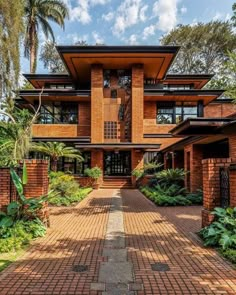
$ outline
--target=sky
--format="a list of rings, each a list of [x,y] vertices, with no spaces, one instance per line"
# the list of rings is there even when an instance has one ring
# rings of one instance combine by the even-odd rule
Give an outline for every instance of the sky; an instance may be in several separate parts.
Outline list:
[[[232,15],[232,6],[235,0],[139,0],[62,0],[68,5],[70,14],[70,19],[65,21],[65,30],[63,31],[58,25],[51,23],[56,39],[57,44],[62,45],[71,45],[80,40],[84,40],[89,44],[103,43],[107,45],[159,45],[161,37],[179,24],[194,24],[198,22],[208,22],[212,20],[229,20]],[[22,73],[29,73],[29,62],[24,58],[22,53],[21,59]],[[47,73],[43,66],[42,62],[38,62],[37,73]],[[40,32],[40,43],[45,42],[45,37]]]

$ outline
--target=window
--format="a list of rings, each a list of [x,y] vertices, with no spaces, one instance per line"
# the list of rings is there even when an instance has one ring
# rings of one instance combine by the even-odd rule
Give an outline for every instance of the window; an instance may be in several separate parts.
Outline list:
[[[51,83],[53,84],[45,84],[45,88],[54,89],[74,89],[74,85],[70,83],[66,84],[55,84]]]
[[[192,103],[182,102],[176,102],[175,105],[171,104],[159,103],[157,105],[157,124],[177,124],[188,118],[194,118],[198,117],[198,107],[195,105],[190,104]]]
[[[193,88],[192,85],[193,84],[163,84],[163,89],[166,90],[188,90]]]
[[[89,152],[82,152],[82,156],[84,160],[85,161],[81,162],[75,159],[67,158],[63,157],[59,159],[57,166],[58,171],[62,171],[66,173],[76,174],[81,176],[84,175],[84,172],[86,168],[90,168],[91,166],[91,153]]]
[[[117,122],[113,121],[105,121],[104,124],[104,138],[107,139],[117,139]]]
[[[39,123],[44,124],[63,124],[61,123],[68,124],[77,124],[78,122],[78,104],[76,103],[53,102],[48,102],[41,106],[40,112]]]
[[[118,86],[118,88],[129,88],[131,84],[131,71],[129,70],[104,70],[103,75],[104,83],[104,88],[110,88],[111,86],[114,87]],[[111,84],[111,80],[113,81]],[[117,85],[114,85],[115,84]]]

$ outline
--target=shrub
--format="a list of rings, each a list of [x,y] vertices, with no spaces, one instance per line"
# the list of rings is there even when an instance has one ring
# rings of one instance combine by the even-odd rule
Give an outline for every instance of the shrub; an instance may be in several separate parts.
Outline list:
[[[191,204],[202,205],[203,201],[203,191],[199,189],[199,190],[196,191],[196,193],[191,193],[186,195],[188,196],[186,196],[188,200],[189,200],[193,203]]]
[[[234,264],[236,264],[236,249],[225,249],[227,250],[220,249],[220,252],[223,256]]]
[[[102,171],[99,167],[95,166],[96,167],[90,168],[85,169],[84,174],[89,177],[91,177],[91,178],[96,180],[102,175]]]
[[[155,176],[158,180],[160,184],[161,183],[167,185],[175,184],[179,185],[182,184],[183,181],[187,172],[183,169],[182,169],[176,168],[178,169],[169,169],[163,170],[155,174]]]
[[[92,190],[91,188],[81,188],[74,178],[74,176],[73,175],[69,175],[62,172],[53,172],[51,173],[50,174],[50,189],[54,191],[53,195],[52,196],[49,200],[49,204],[57,206],[69,206],[74,203],[80,201],[89,194]]]
[[[236,249],[236,206],[233,210],[233,208],[222,209],[224,208],[217,208],[212,212],[215,216],[215,221],[210,225],[204,228],[200,231],[200,235],[204,241],[204,245],[207,246],[219,246],[224,250],[228,249],[229,248]]]

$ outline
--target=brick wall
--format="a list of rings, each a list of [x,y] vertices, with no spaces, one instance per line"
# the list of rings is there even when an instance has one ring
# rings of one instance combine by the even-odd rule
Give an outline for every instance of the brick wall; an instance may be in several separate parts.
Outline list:
[[[51,138],[60,137],[64,138],[71,137],[77,137],[77,131],[78,125],[76,124],[34,124],[32,129],[32,133],[34,137],[49,137],[47,138],[53,137]]]
[[[202,213],[202,225],[203,227],[207,225],[212,222],[213,218],[211,212],[215,207],[220,206],[220,168],[226,168],[230,166],[231,160],[230,158],[219,158],[215,159],[206,159],[202,160],[203,172],[203,205],[204,209]]]
[[[87,102],[80,102],[78,107],[79,109],[78,120],[79,118],[78,131],[77,135],[80,136],[90,136],[91,134],[91,104]]]
[[[131,134],[133,143],[141,143],[143,140],[143,117],[144,113],[143,110],[143,106],[144,102],[143,101],[144,97],[143,95],[144,91],[143,86],[144,80],[143,82],[144,76],[143,65],[134,65],[132,68],[132,112],[131,116],[132,120]]]
[[[96,166],[97,166],[102,169],[103,172],[103,151],[101,150],[92,150],[91,153],[91,166],[92,168]],[[103,176],[102,176],[98,179],[98,183],[101,184],[102,184],[103,180]]]
[[[103,143],[104,137],[104,117],[103,96],[103,70],[102,65],[92,65],[91,72],[91,143]]]
[[[186,176],[185,179],[185,185],[187,189],[191,192],[195,192],[197,189],[201,189],[202,187],[202,166],[201,162],[203,158],[203,150],[202,146],[190,144],[190,145],[185,146],[184,151],[184,169],[189,172]],[[188,159],[188,153],[190,154],[190,158],[188,162]]]
[[[28,183],[24,187],[24,193],[27,198],[36,197],[47,194],[48,190],[48,160],[25,160],[27,169],[28,179]],[[0,210],[4,209],[11,201],[16,199],[16,195],[14,185],[11,186],[11,182],[10,173],[8,168],[0,168],[0,182],[1,186],[0,203]]]
[[[144,160],[143,158],[144,152],[140,150],[138,150],[132,149],[131,154],[131,171],[135,170],[133,169],[138,169],[142,168],[144,164]],[[135,177],[132,176],[132,183],[134,186],[135,182]]]
[[[204,108],[204,117],[209,118],[214,118],[227,117],[234,114],[236,111],[236,106],[231,103],[211,103],[213,104],[209,104],[205,107]]]

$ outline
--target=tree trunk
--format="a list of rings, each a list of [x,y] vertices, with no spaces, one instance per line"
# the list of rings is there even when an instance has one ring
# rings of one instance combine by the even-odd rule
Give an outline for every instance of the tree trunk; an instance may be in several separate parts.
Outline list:
[[[57,160],[53,159],[51,161],[51,169],[53,172],[57,172]]]
[[[36,51],[36,35],[35,26],[36,25],[32,24],[30,32],[30,74],[35,73],[36,68],[35,67]]]

